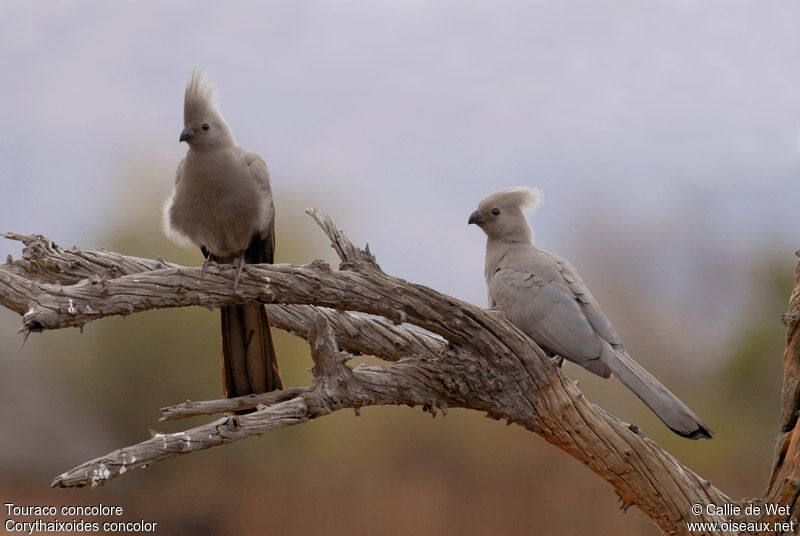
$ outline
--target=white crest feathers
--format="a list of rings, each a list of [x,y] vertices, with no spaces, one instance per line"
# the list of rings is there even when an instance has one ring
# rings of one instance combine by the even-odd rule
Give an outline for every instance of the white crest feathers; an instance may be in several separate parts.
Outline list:
[[[204,120],[213,115],[220,116],[215,97],[216,92],[213,83],[199,70],[195,69],[192,74],[186,86],[184,105],[184,122],[187,126],[193,121]]]
[[[483,208],[508,208],[517,207],[521,209],[523,213],[528,214],[533,212],[539,208],[543,202],[543,195],[540,189],[522,186],[518,186],[498,191],[491,194],[485,198],[479,205]]]

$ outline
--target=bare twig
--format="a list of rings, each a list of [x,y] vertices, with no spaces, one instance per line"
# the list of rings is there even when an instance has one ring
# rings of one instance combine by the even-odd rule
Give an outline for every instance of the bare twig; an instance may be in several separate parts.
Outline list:
[[[274,428],[303,423],[343,408],[397,404],[420,405],[433,413],[452,407],[471,408],[522,426],[564,450],[610,483],[626,506],[637,505],[667,534],[688,534],[688,521],[722,522],[740,519],[731,514],[692,511],[692,505],[725,504],[735,502],[644,436],[638,428],[623,422],[586,400],[580,391],[531,340],[501,317],[430,289],[384,274],[370,252],[354,246],[331,219],[310,210],[310,214],[329,237],[342,262],[338,273],[319,261],[304,266],[260,265],[247,267],[237,291],[233,290],[234,269],[228,265],[212,268],[203,277],[199,269],[101,251],[64,250],[42,236],[6,235],[26,243],[23,259],[0,266],[0,303],[22,314],[25,328],[32,331],[82,325],[98,318],[158,308],[198,305],[209,307],[256,301],[267,304],[274,325],[310,339],[315,372],[311,386],[233,399],[187,403],[163,409],[163,420],[251,408],[256,412],[228,417],[175,434],[158,434],[151,439],[85,463],[54,480],[54,486],[95,485],[160,460],[263,433]],[[784,396],[784,434],[766,500],[795,505],[798,490],[796,437],[798,339],[795,319],[800,285],[800,276],[789,313]],[[393,361],[388,365],[350,368],[340,348]]]
[[[374,354],[388,360],[396,360],[406,355],[427,352],[441,353],[446,348],[446,341],[423,330],[397,329],[394,324],[379,317],[306,305],[266,304],[272,325],[300,336],[306,339],[309,328],[309,321],[315,310],[325,315],[335,332],[338,344],[353,353]],[[25,279],[45,283],[71,285],[86,279],[102,281],[129,275],[140,274],[164,268],[179,268],[181,266],[158,259],[153,260],[126,256],[108,251],[85,251],[75,248],[64,250],[42,235],[23,235],[6,232],[5,238],[21,241],[25,246],[22,259],[3,265],[5,269]],[[3,304],[22,315],[27,311],[20,309],[26,298],[19,297],[14,304]],[[325,221],[315,212],[315,221]],[[341,258],[354,258],[352,244],[350,256]],[[329,225],[334,226],[328,217]]]
[[[370,405],[426,405],[437,408],[437,399],[428,388],[431,371],[417,364],[402,362],[383,367],[360,367],[354,370],[344,363],[352,356],[338,352],[331,328],[325,316],[317,313],[309,335],[312,357],[315,364],[312,385],[307,388],[294,389],[261,395],[250,403],[253,396],[230,400],[239,402],[223,408],[223,401],[218,401],[217,411],[250,407],[256,407],[258,411],[245,415],[229,415],[208,424],[171,434],[154,434],[151,439],[115,451],[85,463],[57,477],[52,483],[52,487],[73,487],[96,486],[123,475],[130,470],[144,468],[155,462],[176,456],[225,444],[264,433],[272,429],[301,424],[343,408],[357,408]],[[443,402],[439,402],[438,407],[447,407]]]

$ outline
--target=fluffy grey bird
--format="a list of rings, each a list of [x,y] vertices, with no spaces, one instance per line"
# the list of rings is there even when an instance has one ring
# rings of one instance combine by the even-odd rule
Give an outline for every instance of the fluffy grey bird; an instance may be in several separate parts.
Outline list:
[[[532,338],[538,345],[605,378],[613,374],[634,393],[675,433],[692,439],[711,438],[713,431],[680,400],[654,377],[629,356],[612,326],[572,265],[561,257],[535,247],[533,243],[534,234],[525,214],[539,207],[543,198],[538,190],[522,187],[515,187],[495,192],[481,201],[478,209],[470,215],[468,223],[478,225],[487,235],[485,274],[489,296],[489,307],[501,310],[515,326]]]
[[[238,267],[234,287],[238,287],[239,276],[245,263],[272,263],[274,258],[274,209],[268,169],[262,158],[237,146],[230,128],[221,115],[215,101],[213,85],[198,71],[194,71],[187,85],[184,104],[184,126],[179,141],[189,144],[189,150],[178,166],[173,193],[164,206],[164,227],[167,235],[178,243],[198,246],[206,257],[203,270],[209,262],[228,263],[236,261]],[[282,384],[266,312],[260,303],[221,307],[223,389],[225,396],[232,397],[281,389]]]

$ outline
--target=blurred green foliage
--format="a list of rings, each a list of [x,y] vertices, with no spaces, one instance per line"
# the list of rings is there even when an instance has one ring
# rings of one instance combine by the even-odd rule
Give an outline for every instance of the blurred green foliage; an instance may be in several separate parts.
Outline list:
[[[775,358],[783,354],[785,329],[779,318],[786,310],[793,283],[793,272],[787,269],[790,265],[785,258],[767,257],[754,269],[753,280],[761,283],[754,290],[746,310],[742,311],[739,326],[734,335],[733,350],[722,371],[721,378],[721,387],[726,394],[731,395],[731,401],[738,412],[754,415],[764,421],[763,416],[770,413],[775,414],[780,396],[775,388],[782,382],[782,361]],[[775,396],[742,397],[742,393],[774,393]]]
[[[786,311],[794,279],[793,256],[766,254],[757,258],[751,270],[753,283],[746,306],[739,312],[739,319],[730,336],[729,352],[721,367],[711,395],[716,410],[718,427],[727,431],[729,447],[720,452],[717,462],[723,466],[736,467],[736,477],[725,477],[731,480],[731,493],[750,494],[760,486],[765,487],[772,462],[772,448],[779,429],[785,328],[779,318]]]

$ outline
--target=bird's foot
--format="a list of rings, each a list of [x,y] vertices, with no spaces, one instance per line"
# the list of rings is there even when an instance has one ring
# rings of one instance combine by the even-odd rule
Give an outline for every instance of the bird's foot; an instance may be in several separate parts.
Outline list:
[[[204,276],[207,269],[209,265],[214,264],[216,264],[216,262],[212,255],[211,257],[210,254],[205,260],[201,266],[201,276]]]

